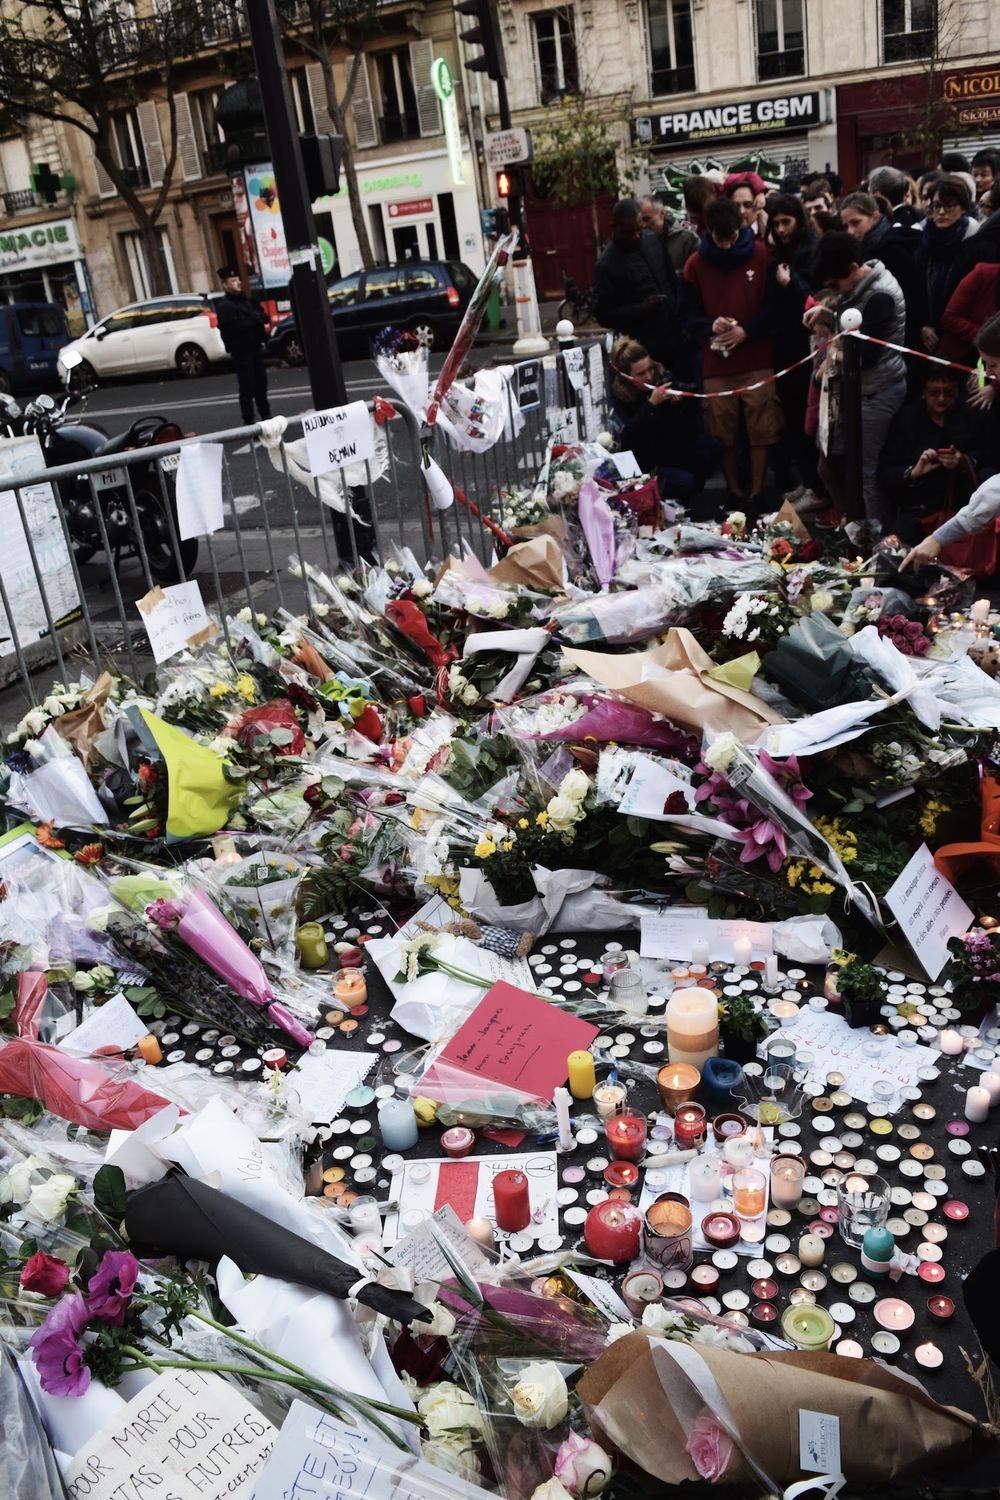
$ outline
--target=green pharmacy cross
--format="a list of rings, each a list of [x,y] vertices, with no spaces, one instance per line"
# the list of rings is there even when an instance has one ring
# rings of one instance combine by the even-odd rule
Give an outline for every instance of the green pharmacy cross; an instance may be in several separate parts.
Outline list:
[[[60,175],[54,172],[49,164],[45,162],[33,164],[30,178],[32,189],[44,203],[53,204],[61,190],[71,191],[75,186],[75,177],[71,174]]]

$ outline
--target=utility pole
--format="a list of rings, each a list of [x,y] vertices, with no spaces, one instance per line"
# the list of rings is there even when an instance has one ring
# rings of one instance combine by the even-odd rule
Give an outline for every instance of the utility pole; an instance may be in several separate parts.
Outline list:
[[[248,21],[265,119],[279,195],[281,215],[291,266],[291,297],[305,357],[313,402],[317,410],[347,404],[348,398],[327,295],[278,22],[272,0],[245,0]]]

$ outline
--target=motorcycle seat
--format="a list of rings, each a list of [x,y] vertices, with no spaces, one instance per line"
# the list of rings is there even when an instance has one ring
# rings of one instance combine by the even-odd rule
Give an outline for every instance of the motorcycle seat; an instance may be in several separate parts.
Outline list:
[[[135,433],[129,429],[124,432],[108,438],[94,456],[98,457],[123,451],[134,445]]]

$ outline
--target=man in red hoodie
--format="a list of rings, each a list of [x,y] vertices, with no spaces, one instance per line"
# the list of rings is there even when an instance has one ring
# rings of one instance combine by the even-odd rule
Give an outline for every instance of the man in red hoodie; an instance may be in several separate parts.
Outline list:
[[[739,208],[728,198],[713,200],[706,210],[707,231],[695,253],[685,262],[686,328],[701,340],[705,393],[724,392],[705,402],[704,431],[723,443],[722,465],[731,504],[742,503],[736,449],[742,407],[750,450],[751,486],[750,506],[764,508],[763,492],[769,451],[782,432],[783,418],[774,383],[737,395],[738,388],[754,384],[773,374],[774,285],[771,258],[765,245],[742,222]]]

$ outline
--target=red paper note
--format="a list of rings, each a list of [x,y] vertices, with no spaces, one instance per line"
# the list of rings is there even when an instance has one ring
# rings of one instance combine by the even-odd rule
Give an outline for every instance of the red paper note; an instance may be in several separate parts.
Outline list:
[[[556,1088],[567,1081],[567,1057],[572,1050],[586,1050],[598,1033],[598,1028],[504,981],[497,981],[444,1049],[421,1082],[420,1092],[432,1097],[456,1098],[456,1085],[468,1077],[470,1086],[477,1081],[492,1093],[498,1089],[511,1090],[549,1103]]]

